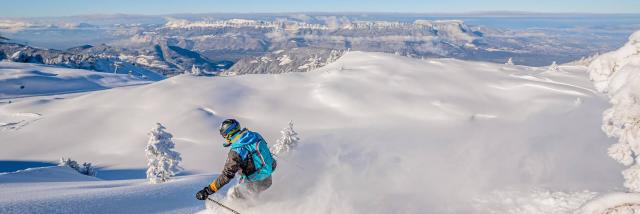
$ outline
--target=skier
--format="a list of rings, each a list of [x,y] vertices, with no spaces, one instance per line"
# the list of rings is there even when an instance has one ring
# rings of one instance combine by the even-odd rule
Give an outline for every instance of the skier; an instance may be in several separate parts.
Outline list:
[[[221,174],[212,181],[208,186],[196,193],[197,200],[204,200],[217,191],[232,180],[237,172],[240,172],[241,177],[239,183],[231,189],[228,195],[232,198],[246,199],[247,198],[255,198],[260,192],[264,191],[270,187],[272,183],[271,175],[276,167],[276,162],[269,150],[266,142],[258,133],[250,131],[245,128],[241,128],[239,122],[233,119],[228,119],[223,121],[220,127],[220,133],[225,140],[223,147],[231,147],[225,164]]]

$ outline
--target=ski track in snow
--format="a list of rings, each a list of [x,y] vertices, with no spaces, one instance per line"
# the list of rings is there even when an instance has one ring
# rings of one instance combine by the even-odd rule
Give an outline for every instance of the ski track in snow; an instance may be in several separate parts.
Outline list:
[[[7,115],[0,117],[1,118],[5,118],[3,122],[0,122],[0,131],[16,131],[36,121],[41,119],[42,115],[37,113],[15,113],[13,114]]]
[[[510,76],[514,77],[519,78],[530,80],[541,83],[549,83],[549,84],[565,86],[572,89],[577,89],[585,91],[591,94],[595,94],[599,93],[596,90],[569,84],[564,83],[552,80],[548,78],[542,78],[534,76],[528,75],[519,75],[511,74]]]

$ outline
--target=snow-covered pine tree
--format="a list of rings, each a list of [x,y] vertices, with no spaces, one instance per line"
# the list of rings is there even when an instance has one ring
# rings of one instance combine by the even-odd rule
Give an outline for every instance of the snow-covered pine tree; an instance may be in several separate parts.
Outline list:
[[[114,62],[114,74],[117,74],[119,66],[120,67],[122,67],[122,62]]]
[[[199,76],[203,74],[202,73],[201,69],[194,64],[193,66],[192,64],[191,73],[191,74],[195,76]]]
[[[578,60],[570,62],[567,64],[574,65],[579,65],[586,66],[588,67],[591,63],[592,62],[599,57],[599,53],[596,53],[596,54],[589,56],[584,56],[582,57]]]
[[[590,78],[598,91],[608,95],[612,106],[603,113],[603,120],[602,129],[608,136],[618,138],[617,142],[609,147],[608,155],[628,168],[622,171],[624,179],[623,185],[629,190],[625,193],[615,192],[602,195],[584,203],[576,213],[640,213],[640,201],[637,197],[640,193],[640,74],[640,66],[636,63],[640,58],[640,36],[640,30],[631,36],[628,43],[618,50],[590,59],[581,60],[578,64],[588,62]]]
[[[608,155],[617,161],[627,167],[622,173],[625,180],[624,184],[631,192],[640,193],[640,139],[640,110],[640,72],[632,73],[625,79],[624,87],[618,89],[610,92],[612,107],[606,110],[603,115],[603,124],[602,128],[608,136],[614,137],[618,138],[618,142],[610,146],[608,150]],[[612,62],[615,72],[620,72],[615,64]]]
[[[640,58],[640,37],[640,31],[635,33],[629,38],[629,42],[619,50],[603,54],[592,60],[589,66],[590,79],[594,81],[594,84],[597,90],[608,95],[610,99],[611,107],[603,112],[603,117],[602,130],[610,137],[618,138],[617,142],[609,147],[608,152],[609,156],[628,168],[621,172],[625,180],[624,185],[629,192],[640,193],[640,71],[640,66],[636,64]]]
[[[504,64],[509,65],[514,65],[513,60],[512,62],[512,57],[509,57],[507,62]]]
[[[62,157],[59,162],[59,166],[65,166],[69,167],[82,174],[90,176],[96,176],[97,172],[91,163],[84,162],[81,167],[76,161],[69,159],[71,158],[66,158]]]
[[[344,53],[344,51],[338,50],[331,50],[331,51],[327,59],[325,64],[329,64],[339,59]]]
[[[93,167],[91,163],[84,162],[86,163],[83,163],[81,168],[79,170],[80,173],[85,175],[92,176],[96,176],[97,172],[94,167]]]
[[[173,150],[175,145],[172,141],[172,135],[165,130],[166,129],[162,124],[158,123],[149,133],[149,138],[148,143],[145,149],[148,161],[146,175],[150,183],[161,183],[170,180],[170,177],[174,176],[183,169],[179,165],[182,159],[179,153]]]
[[[557,61],[553,61],[553,63],[549,66],[548,71],[553,72],[557,72],[559,71],[559,67],[556,62]]]
[[[293,122],[289,120],[288,126],[281,131],[281,137],[277,142],[275,145],[273,145],[271,149],[272,153],[276,155],[276,156],[285,154],[292,150],[299,144],[300,138],[298,137],[298,133],[293,130]]]
[[[310,71],[322,66],[321,62],[321,58],[315,55],[314,56],[308,59],[308,64],[307,62],[308,67],[307,71]]]
[[[67,166],[77,171],[78,169],[79,171],[79,164],[75,161],[68,158],[61,157],[60,161],[58,165],[61,166]]]

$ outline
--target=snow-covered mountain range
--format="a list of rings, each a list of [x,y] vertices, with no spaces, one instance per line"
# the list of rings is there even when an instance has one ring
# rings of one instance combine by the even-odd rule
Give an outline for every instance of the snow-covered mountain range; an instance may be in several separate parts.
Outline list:
[[[198,49],[204,49],[201,44],[227,45],[219,48],[226,49],[240,49],[236,46],[246,47],[246,44],[232,43],[219,43],[214,41],[221,38],[206,35],[229,34],[256,41],[254,48],[257,49],[262,47],[258,41],[263,40],[268,44],[267,48],[274,49],[293,47],[304,47],[308,46],[317,47],[376,51],[387,52],[408,52],[407,48],[413,48],[416,53],[404,53],[419,55],[452,55],[456,47],[473,46],[473,42],[483,34],[476,32],[459,20],[417,20],[413,23],[380,21],[359,21],[342,23],[338,22],[330,22],[326,24],[312,24],[296,21],[262,21],[238,19],[231,20],[190,22],[185,20],[171,20],[158,30],[161,34],[178,35],[184,35],[197,38],[194,45]],[[426,43],[422,49],[416,44],[408,47],[404,42]],[[265,34],[257,37],[256,33]]]
[[[181,67],[190,68],[189,58],[185,64],[177,60],[163,60],[159,53],[172,48],[199,54],[202,59],[210,59],[201,66],[209,66],[207,70],[228,69],[231,63],[246,58],[259,57],[276,51],[297,48],[310,48],[384,52],[416,57],[448,57],[505,63],[510,56],[516,64],[540,66],[548,65],[552,62],[565,63],[611,50],[621,45],[628,34],[638,27],[637,23],[628,22],[637,17],[633,16],[544,15],[526,14],[512,18],[513,14],[499,14],[495,16],[477,14],[461,15],[379,14],[312,14],[190,14],[158,16],[117,15],[37,18],[0,18],[0,33],[20,43],[30,42],[31,46],[53,48],[62,50],[87,44],[98,46],[105,44],[114,48],[127,49],[123,54],[129,58],[145,61],[166,73],[179,73]],[[564,24],[557,27],[542,27],[531,23],[548,23],[550,19]],[[607,29],[602,28],[601,17],[609,21]],[[510,23],[514,20],[530,20],[519,25]],[[155,50],[158,45],[163,51]]]
[[[189,70],[194,66],[213,74],[230,67],[234,63],[229,61],[215,62],[208,59],[195,52],[171,45],[166,42],[156,44],[147,48],[136,48],[132,49],[115,47],[104,44],[96,46],[86,45],[70,48],[64,51],[60,50],[38,48],[20,44],[8,42],[0,42],[0,59],[6,59],[15,62],[37,63],[92,70],[111,73],[130,73],[155,80],[182,73]]]
[[[230,69],[220,73],[224,75],[263,74],[270,73],[275,74],[293,72],[304,72],[311,71],[331,63],[339,59],[339,58],[349,50],[337,50],[318,48],[293,48],[289,49],[278,50],[261,56],[244,58],[240,60]]]
[[[83,53],[79,52],[80,48],[71,49],[71,51],[63,51],[51,49],[34,48],[34,47],[8,42],[0,42],[0,60],[6,60],[21,63],[34,63],[61,66],[62,67],[84,69],[109,73],[121,73],[130,74],[151,80],[159,80],[164,78],[163,74],[153,67],[141,65],[134,62],[123,60],[117,57],[109,55],[105,53],[96,54],[90,53]],[[92,46],[84,46],[82,49],[92,48]]]

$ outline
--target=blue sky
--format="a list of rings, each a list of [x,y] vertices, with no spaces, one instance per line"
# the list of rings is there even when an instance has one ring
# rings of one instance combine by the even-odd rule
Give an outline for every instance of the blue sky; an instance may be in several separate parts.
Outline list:
[[[640,13],[640,0],[502,0],[354,0],[350,1],[344,0],[228,0],[221,1],[217,0],[65,0],[0,0],[0,16],[21,17],[63,16],[76,15],[125,13],[130,14],[156,14],[191,13],[240,12],[244,13],[257,12],[422,12],[426,13],[435,12],[449,13],[454,12],[501,11],[522,11],[559,13],[564,12],[591,13]]]

